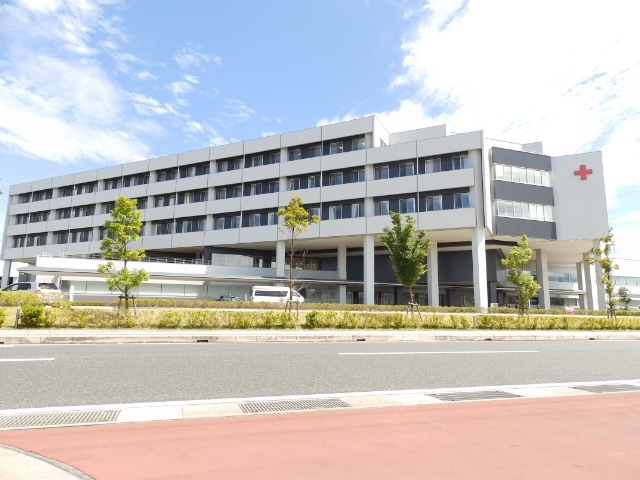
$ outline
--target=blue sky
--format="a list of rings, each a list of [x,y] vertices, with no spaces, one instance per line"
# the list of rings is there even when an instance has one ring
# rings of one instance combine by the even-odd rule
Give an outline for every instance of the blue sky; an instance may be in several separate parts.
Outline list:
[[[376,113],[391,132],[445,123],[451,131],[485,130],[486,136],[521,143],[543,141],[545,154],[561,155],[593,150],[603,151],[610,221],[617,244],[617,257],[640,259],[637,239],[640,235],[640,36],[632,1],[467,0],[269,0],[199,1],[139,0],[9,0],[0,2],[0,155],[3,167],[0,173],[0,223],[4,223],[8,189],[13,184],[309,127]]]

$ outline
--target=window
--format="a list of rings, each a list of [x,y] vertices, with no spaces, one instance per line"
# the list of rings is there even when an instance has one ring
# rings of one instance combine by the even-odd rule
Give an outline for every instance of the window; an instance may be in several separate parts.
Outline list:
[[[15,248],[19,248],[24,247],[25,243],[25,236],[15,236],[14,238],[13,236],[12,247]]]
[[[261,216],[258,212],[257,214],[249,214],[249,225],[250,227],[259,226],[261,225]]]
[[[435,196],[428,196],[426,197],[427,203],[427,211],[438,211],[442,210],[442,197],[441,195],[437,195]]]
[[[254,155],[253,157],[252,155],[251,165],[252,167],[261,166],[263,165],[263,155]]]
[[[27,214],[17,214],[15,218],[15,224],[17,225],[26,224],[28,223],[29,215]]]
[[[329,206],[329,220],[341,219],[342,217],[342,205],[332,205],[334,206]]]
[[[95,214],[95,205],[87,205],[85,206],[77,207],[75,216],[78,217],[82,217],[91,216]]]
[[[68,197],[72,195],[73,189],[71,186],[66,186],[68,187],[60,187],[58,190],[58,197]]]
[[[250,187],[250,195],[258,195],[262,194],[262,184],[260,183],[252,183]]]
[[[427,174],[432,173],[440,172],[441,170],[441,162],[439,158],[437,159],[430,159],[426,160],[425,165],[425,170]]]
[[[294,149],[290,149],[289,152],[289,160],[297,160],[302,158],[302,153],[300,148],[296,148]]]
[[[229,228],[240,228],[241,226],[241,219],[240,215],[238,215],[230,217],[230,222]]]
[[[31,193],[22,193],[24,194],[20,194],[18,198],[18,203],[21,204],[29,203],[31,199]]]
[[[352,142],[352,150],[361,150],[366,149],[366,142],[364,137],[360,137],[362,138],[353,139]]]
[[[225,228],[225,218],[223,217],[218,217],[214,219],[214,230],[221,230]]]
[[[274,152],[270,153],[270,163],[273,164],[280,163],[280,152]]]
[[[412,176],[415,174],[414,169],[414,163],[412,162],[404,162],[400,164],[399,175],[402,176]]]
[[[400,199],[399,206],[400,213],[406,214],[407,213],[414,213],[415,211],[415,198],[409,198],[407,199]]]
[[[122,183],[122,179],[118,177],[119,178],[115,178],[104,180],[104,190],[108,190],[117,189],[121,187]]]
[[[171,206],[175,204],[175,194],[165,194],[167,195],[162,195],[154,197],[154,207],[162,207]]]
[[[174,180],[177,178],[177,173],[178,173],[177,169],[169,169],[165,170],[161,170],[156,172],[156,181],[159,182]]]
[[[320,186],[320,176],[318,175],[310,175],[308,178],[308,188],[315,188]]]
[[[137,202],[137,208],[141,210],[147,208],[148,201],[147,197],[136,198]]]
[[[356,169],[358,170],[353,170],[351,173],[351,182],[353,183],[360,182],[364,182],[365,180],[365,173],[364,169]]]
[[[300,188],[300,178],[292,178],[288,179],[288,190],[299,190]]]
[[[381,166],[376,166],[374,169],[374,176],[375,180],[386,179],[390,178],[389,177],[389,166],[387,165],[379,165]]]
[[[218,161],[217,164],[217,171],[220,172],[224,172],[228,171],[228,162],[225,160],[221,161]]]
[[[387,200],[382,200],[378,201],[374,201],[374,213],[376,216],[383,215],[388,215],[389,213],[389,201]]]
[[[269,181],[269,193],[275,193],[279,192],[279,180]]]
[[[132,175],[126,176],[123,183],[125,187],[135,186],[140,185],[144,185],[149,183],[149,173],[142,173],[144,174]]]
[[[215,189],[216,194],[215,198],[218,199],[226,199],[227,197],[227,191],[226,187],[220,187]]]
[[[86,194],[95,192],[97,189],[97,182],[90,182],[92,183],[88,183],[80,184],[76,185],[76,195]]]
[[[32,199],[32,201],[41,201],[51,199],[53,194],[52,189],[47,189],[49,190],[44,190],[33,192]]]
[[[354,218],[364,217],[364,204],[362,203],[351,204],[351,217]]]
[[[277,225],[278,223],[278,217],[276,212],[268,212],[268,216],[267,223],[269,225]]]
[[[343,184],[343,173],[341,172],[334,172],[330,173],[329,181],[329,185],[339,185]]]
[[[235,198],[242,197],[243,192],[242,187],[238,185],[239,186],[233,186],[232,189],[232,198]]]
[[[62,219],[67,219],[71,217],[71,208],[67,208],[65,209],[60,209],[56,210],[56,218],[57,220]]]
[[[469,167],[468,159],[468,155],[457,155],[452,157],[452,161],[453,169],[456,170],[465,169]]]
[[[312,219],[314,215],[320,218],[320,208],[318,207],[311,207],[307,209],[309,217],[309,219]]]
[[[322,155],[322,150],[320,145],[314,145],[310,147],[309,148],[309,156],[312,157],[317,157]]]
[[[176,233],[185,233],[203,231],[204,227],[205,219],[200,217],[196,218],[182,219],[176,219]]]
[[[464,193],[458,193],[454,194],[454,209],[465,208],[470,208],[470,196],[468,192]]]
[[[155,235],[162,235],[169,234],[173,233],[173,224],[172,220],[167,222],[157,222],[153,224],[153,231]]]
[[[107,214],[111,212],[115,207],[115,202],[106,202],[108,203],[103,203],[101,207],[101,210],[103,214]]]
[[[53,236],[53,240],[54,244],[64,244],[68,243],[68,232],[54,232]]]
[[[342,141],[338,141],[336,142],[331,142],[330,145],[330,154],[335,154],[344,152],[343,151],[343,143]]]
[[[92,229],[85,229],[83,230],[76,230],[70,232],[70,237],[71,243],[79,243],[92,241],[93,231]]]
[[[44,211],[40,212],[35,212],[30,214],[30,223],[34,223],[46,221],[48,220],[48,216],[49,212],[47,211]]]
[[[47,235],[46,233],[42,233],[38,234],[35,234],[27,236],[26,246],[28,247],[35,246],[42,246],[46,245]]]

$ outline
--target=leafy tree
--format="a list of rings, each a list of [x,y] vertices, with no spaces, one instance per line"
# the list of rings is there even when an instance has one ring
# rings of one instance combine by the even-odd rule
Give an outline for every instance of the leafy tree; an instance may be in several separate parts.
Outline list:
[[[431,244],[431,240],[427,238],[424,230],[416,231],[415,220],[409,215],[404,220],[399,212],[390,212],[392,226],[383,228],[384,233],[380,239],[382,244],[386,247],[390,254],[390,262],[399,282],[409,289],[410,299],[410,304],[414,304],[413,286],[427,271],[426,261]]]
[[[628,311],[628,306],[629,304],[632,300],[629,294],[629,290],[627,287],[621,286],[618,290],[618,296],[620,303],[624,305],[624,309]]]
[[[277,213],[278,216],[283,217],[283,221],[280,227],[281,231],[287,236],[289,244],[289,266],[288,285],[291,299],[293,295],[294,283],[294,270],[296,255],[298,254],[296,241],[299,235],[308,230],[309,226],[319,223],[319,219],[317,215],[310,216],[308,211],[304,208],[303,199],[298,196],[293,196],[286,207],[280,208]],[[288,309],[291,310],[291,302],[289,302]]]
[[[107,282],[110,291],[120,291],[124,300],[125,309],[129,308],[130,291],[148,279],[148,274],[144,269],[136,270],[130,270],[126,264],[131,261],[138,261],[146,256],[144,249],[132,249],[129,245],[137,240],[142,226],[141,213],[137,208],[137,201],[123,196],[117,199],[114,208],[111,212],[112,219],[105,222],[105,227],[108,233],[101,244],[101,250],[105,258],[122,261],[122,268],[118,269],[113,261],[99,265],[98,271],[103,274],[108,275]]]
[[[602,268],[602,276],[599,281],[604,287],[606,297],[607,313],[607,317],[615,317],[615,308],[617,301],[614,292],[613,272],[619,269],[619,266],[613,262],[613,256],[615,243],[613,239],[613,234],[610,228],[608,234],[599,239],[600,244],[594,248],[593,253],[585,258],[584,262],[592,265],[597,264]]]
[[[508,253],[506,258],[501,260],[502,265],[507,268],[507,280],[515,286],[515,293],[519,316],[526,313],[530,300],[542,286],[531,276],[523,270],[532,257],[532,250],[529,246],[527,236],[523,235],[516,246],[512,247]]]

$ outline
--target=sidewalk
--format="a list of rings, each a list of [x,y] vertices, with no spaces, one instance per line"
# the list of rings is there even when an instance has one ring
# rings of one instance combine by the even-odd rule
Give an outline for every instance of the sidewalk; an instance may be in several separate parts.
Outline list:
[[[247,342],[341,342],[364,341],[378,342],[401,341],[405,342],[455,341],[578,340],[640,340],[640,331],[580,331],[558,330],[373,330],[188,330],[184,329],[176,330],[129,329],[109,330],[60,329],[0,329],[0,344],[65,344],[122,343],[187,343],[208,342],[212,343]]]

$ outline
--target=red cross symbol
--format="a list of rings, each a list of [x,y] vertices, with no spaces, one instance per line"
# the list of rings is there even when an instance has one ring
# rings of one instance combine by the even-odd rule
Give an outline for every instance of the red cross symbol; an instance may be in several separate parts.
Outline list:
[[[591,169],[587,169],[586,165],[580,165],[580,166],[579,170],[574,171],[574,175],[578,176],[579,175],[581,180],[586,180],[588,175],[593,174],[593,170]]]

